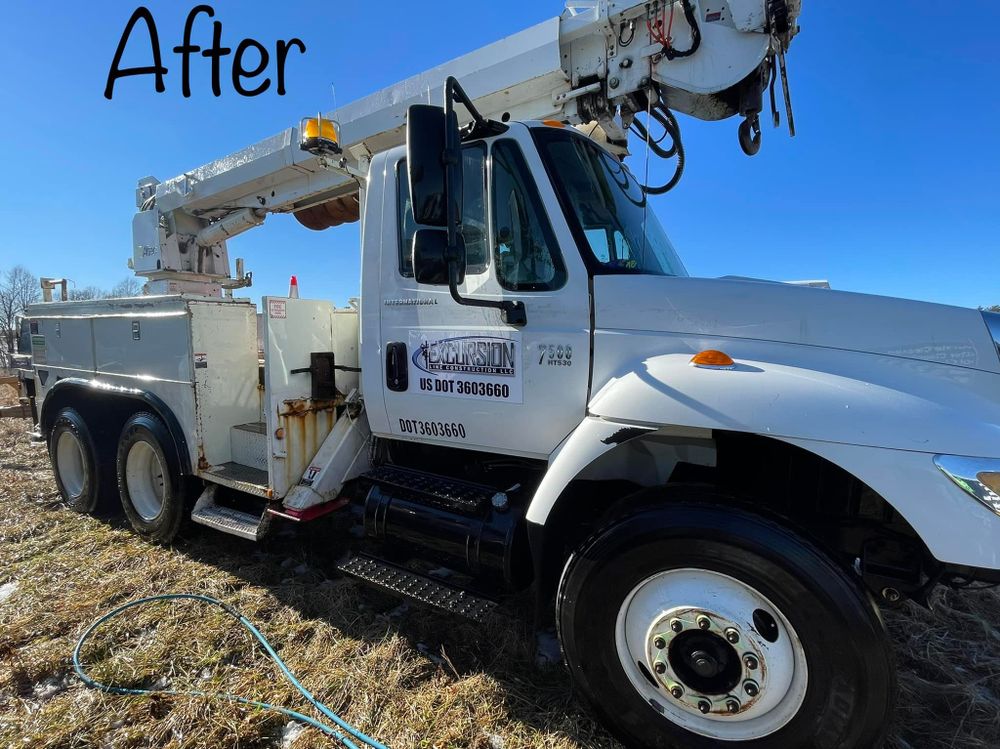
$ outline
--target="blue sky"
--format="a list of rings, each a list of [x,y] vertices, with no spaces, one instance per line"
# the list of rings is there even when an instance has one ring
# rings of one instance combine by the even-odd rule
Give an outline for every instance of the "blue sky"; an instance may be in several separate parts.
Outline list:
[[[806,0],[801,29],[788,59],[799,135],[793,140],[766,126],[763,151],[751,160],[736,145],[736,120],[709,124],[682,117],[689,166],[679,189],[653,201],[656,210],[693,275],[733,274],[782,279],[828,278],[836,288],[917,298],[968,306],[1000,303],[1000,218],[996,180],[1000,176],[999,5],[979,0],[967,3],[910,2],[882,5]],[[135,181],[146,174],[165,179],[282,130],[307,114],[333,108],[333,86],[340,105],[561,12],[560,0],[498,3],[458,2],[407,3],[214,1],[227,47],[249,36],[273,49],[276,39],[302,38],[308,52],[289,58],[286,96],[241,97],[233,91],[224,65],[222,97],[211,95],[208,61],[194,62],[191,99],[182,98],[179,58],[168,50],[180,43],[186,14],[195,3],[147,1],[155,16],[168,69],[165,94],[155,94],[150,76],[120,80],[110,103],[102,94],[117,42],[136,3],[103,0],[84,3],[7,0],[0,56],[0,271],[21,261],[38,275],[66,275],[80,285],[110,286],[128,274]],[[256,275],[252,296],[285,293],[289,274],[298,274],[303,296],[330,298],[340,304],[359,290],[358,225],[315,234],[290,217],[273,215],[266,226],[231,242],[230,257],[243,256]],[[202,15],[195,27],[195,43],[209,42],[209,21]],[[137,45],[124,62],[142,64]]]

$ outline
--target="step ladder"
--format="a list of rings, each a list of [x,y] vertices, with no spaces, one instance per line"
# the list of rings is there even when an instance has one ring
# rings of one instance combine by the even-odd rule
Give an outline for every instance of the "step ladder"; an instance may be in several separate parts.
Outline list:
[[[467,591],[376,558],[359,554],[338,565],[339,570],[370,585],[452,614],[456,614],[480,623],[484,622],[496,609],[497,603]]]
[[[217,503],[218,485],[209,483],[197,501],[190,517],[194,522],[219,531],[254,541],[259,541],[266,533],[269,528],[272,516],[263,509],[260,514],[247,512]]]

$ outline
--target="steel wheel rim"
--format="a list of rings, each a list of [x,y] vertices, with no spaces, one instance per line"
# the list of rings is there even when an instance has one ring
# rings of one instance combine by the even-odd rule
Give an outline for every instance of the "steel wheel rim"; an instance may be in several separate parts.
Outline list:
[[[620,662],[632,685],[646,701],[671,722],[695,734],[721,741],[748,741],[773,734],[793,720],[804,700],[808,683],[807,663],[800,638],[781,611],[756,589],[728,575],[704,569],[687,568],[660,572],[636,585],[622,603],[616,622],[615,642]],[[710,678],[711,694],[702,690],[707,684],[688,668],[692,638],[700,638],[693,644],[721,641],[710,656],[729,648],[738,660],[740,674],[734,679],[733,663],[710,657],[693,660],[702,669],[706,661],[719,667],[719,674]],[[696,655],[712,648],[701,648]]]
[[[83,447],[76,435],[69,431],[62,431],[59,436],[56,445],[56,459],[60,481],[69,499],[76,499],[82,496],[86,478],[85,465]]]
[[[128,493],[132,505],[141,518],[147,522],[155,520],[161,512],[163,505],[165,477],[163,466],[158,455],[151,445],[144,441],[138,441],[130,447],[126,460],[125,476]]]

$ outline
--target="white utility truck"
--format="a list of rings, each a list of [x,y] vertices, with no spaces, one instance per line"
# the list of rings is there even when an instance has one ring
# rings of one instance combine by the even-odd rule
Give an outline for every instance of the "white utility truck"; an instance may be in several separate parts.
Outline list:
[[[777,125],[776,87],[788,104],[784,58],[797,27],[799,0],[592,0],[535,27],[166,182],[140,180],[134,224],[133,270],[146,279],[145,296],[113,301],[41,304],[30,308],[37,439],[47,441],[60,490],[71,508],[89,513],[118,500],[138,534],[168,543],[187,519],[256,540],[276,521],[305,521],[339,510],[349,574],[456,613],[482,618],[504,594],[533,590],[537,628],[556,627],[575,686],[612,731],[632,747],[873,747],[883,740],[892,711],[895,673],[877,602],[923,601],[934,586],[1000,581],[1000,316],[972,310],[751,279],[690,278],[647,202],[676,184],[685,156],[674,111],[711,121],[740,115],[739,142],[749,155],[760,146],[759,114],[766,93]],[[230,272],[227,240],[264,222],[269,213],[291,213],[313,230],[361,219],[361,300],[344,309],[319,300],[264,297],[260,353],[254,303],[231,296],[250,279]],[[666,185],[643,185],[624,164],[631,129],[636,153],[674,159],[675,175]],[[456,571],[446,582],[420,573],[430,562]]]

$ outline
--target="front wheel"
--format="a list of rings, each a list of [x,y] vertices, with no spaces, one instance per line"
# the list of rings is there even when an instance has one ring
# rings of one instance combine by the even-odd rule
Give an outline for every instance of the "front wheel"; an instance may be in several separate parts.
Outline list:
[[[874,747],[882,744],[893,705],[895,679],[889,644],[878,611],[859,583],[804,538],[779,525],[748,512],[714,504],[676,503],[637,511],[591,539],[571,557],[565,569],[558,597],[558,620],[563,648],[575,684],[609,727],[630,747],[680,748],[739,747],[795,749],[799,747]]]

